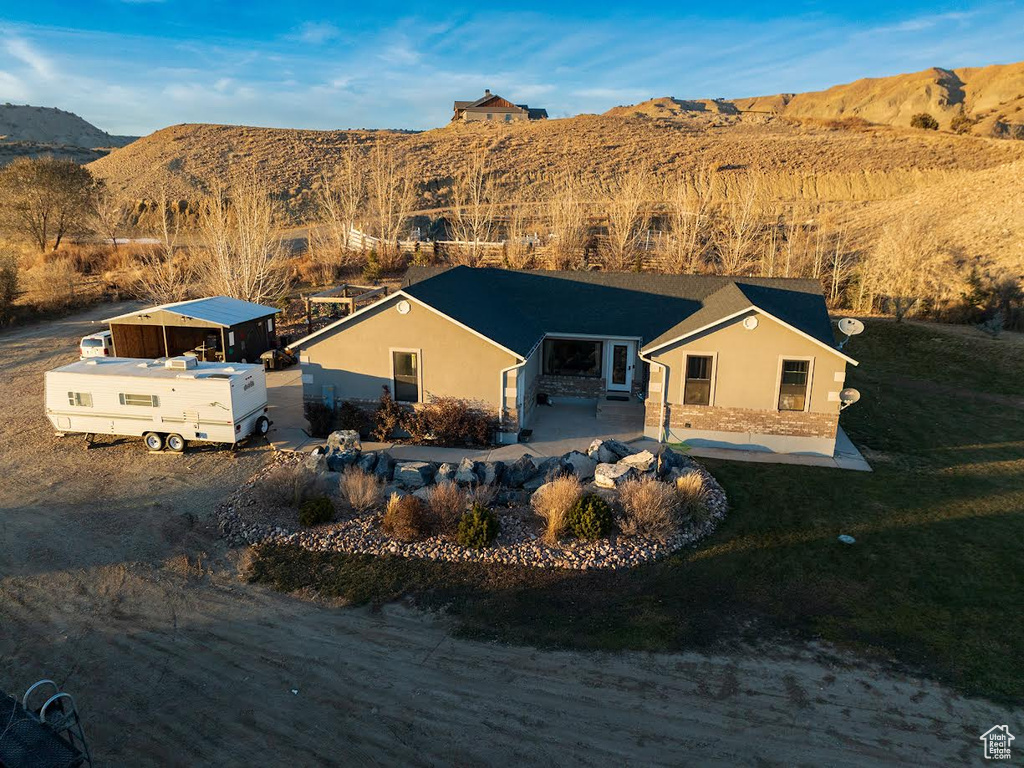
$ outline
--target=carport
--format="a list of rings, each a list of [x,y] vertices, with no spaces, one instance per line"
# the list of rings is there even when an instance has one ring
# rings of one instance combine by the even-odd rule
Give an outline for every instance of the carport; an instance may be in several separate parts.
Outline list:
[[[216,296],[147,308],[106,320],[110,327],[116,357],[153,359],[194,352],[203,360],[231,362],[257,362],[262,353],[276,346],[275,316],[279,309],[224,296]]]

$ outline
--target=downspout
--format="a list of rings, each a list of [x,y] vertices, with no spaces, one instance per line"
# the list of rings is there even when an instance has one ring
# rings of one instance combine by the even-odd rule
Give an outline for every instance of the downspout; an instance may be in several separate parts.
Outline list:
[[[661,391],[661,395],[658,442],[665,442],[665,418],[667,395],[667,365],[653,360],[644,356],[643,352],[638,352],[638,358],[652,366],[658,366],[661,371],[661,380],[660,385]],[[650,390],[650,382],[648,382],[648,395]]]

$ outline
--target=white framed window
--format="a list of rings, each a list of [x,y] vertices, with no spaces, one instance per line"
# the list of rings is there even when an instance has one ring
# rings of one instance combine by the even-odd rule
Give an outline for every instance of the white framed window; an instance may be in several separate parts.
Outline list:
[[[235,342],[235,335],[233,331],[229,331],[228,334],[228,346],[234,346]]]
[[[159,403],[159,399],[156,395],[125,393],[120,393],[119,398],[121,405],[131,406],[154,407],[158,407]]]
[[[269,332],[273,331],[274,326],[273,323],[273,318],[268,318],[267,321],[267,331]]]
[[[394,399],[398,402],[409,403],[418,403],[422,401],[422,374],[420,349],[404,349],[394,348],[390,350],[391,360],[391,367],[392,391]]]
[[[487,113],[486,118],[488,121],[493,120],[493,114],[491,113]]]
[[[810,400],[814,358],[798,356],[780,356],[779,363],[775,403],[777,410],[782,411],[807,412],[810,407]]]
[[[93,399],[91,393],[79,392],[68,392],[69,405],[77,407],[93,407]]]
[[[683,393],[683,404],[709,406],[711,402],[711,393],[713,377],[713,366],[714,358],[709,355],[687,355],[684,374]]]

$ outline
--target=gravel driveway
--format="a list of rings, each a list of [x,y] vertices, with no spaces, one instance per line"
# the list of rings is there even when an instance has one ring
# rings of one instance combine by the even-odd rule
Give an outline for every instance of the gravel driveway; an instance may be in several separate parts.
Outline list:
[[[1024,726],[1019,717],[986,703],[963,699],[938,686],[812,649],[769,649],[738,656],[567,653],[475,643],[451,637],[443,619],[393,605],[380,612],[326,605],[248,585],[237,578],[247,552],[227,550],[210,525],[215,503],[265,462],[268,449],[200,450],[181,457],[148,455],[135,438],[87,451],[81,438],[55,439],[42,411],[42,371],[74,358],[77,338],[95,329],[88,320],[116,315],[123,305],[102,307],[72,318],[0,334],[0,591],[0,688],[18,692],[40,677],[53,677],[77,696],[97,765],[510,765],[948,765],[981,762],[980,734],[996,723]]]

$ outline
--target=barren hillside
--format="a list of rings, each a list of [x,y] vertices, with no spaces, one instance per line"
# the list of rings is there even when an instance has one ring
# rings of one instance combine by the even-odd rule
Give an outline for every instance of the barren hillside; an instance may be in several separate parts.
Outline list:
[[[32,157],[49,154],[68,158],[85,163],[103,156],[113,148],[123,147],[136,138],[112,135],[102,131],[75,114],[54,108],[4,104],[0,108],[0,166],[19,156]]]
[[[664,177],[705,164],[731,173],[751,169],[765,170],[777,180],[781,195],[824,201],[869,200],[894,197],[961,171],[981,170],[1024,158],[1024,142],[1009,142],[906,129],[873,127],[851,130],[796,124],[769,116],[707,115],[698,120],[657,121],[644,118],[584,115],[575,118],[508,125],[458,124],[417,134],[361,131],[309,131],[209,125],[178,125],[158,131],[89,165],[92,171],[134,199],[152,198],[164,186],[171,198],[193,199],[212,183],[253,168],[286,200],[295,219],[307,214],[312,195],[322,173],[336,166],[347,143],[387,142],[412,167],[419,184],[421,209],[445,204],[453,173],[478,146],[490,147],[489,165],[501,186],[514,187],[524,198],[539,190],[552,175],[566,168],[605,178],[644,163]]]
[[[1024,62],[975,68],[943,69],[937,67],[918,72],[879,78],[867,78],[832,87],[824,91],[743,98],[732,100],[707,100],[685,101],[667,97],[659,98],[628,107],[617,107],[606,113],[620,115],[639,114],[657,118],[675,118],[708,112],[728,114],[745,113],[773,114],[793,118],[811,118],[821,120],[839,120],[852,117],[883,125],[909,126],[912,116],[925,111],[936,118],[942,128],[948,129],[954,117],[962,113],[976,122],[970,131],[976,135],[1000,137],[1011,136],[1024,129]]]

